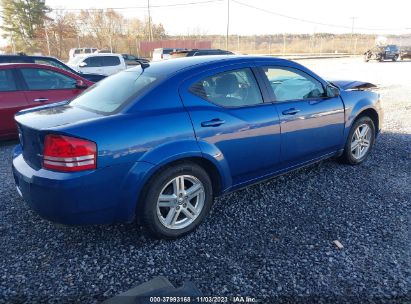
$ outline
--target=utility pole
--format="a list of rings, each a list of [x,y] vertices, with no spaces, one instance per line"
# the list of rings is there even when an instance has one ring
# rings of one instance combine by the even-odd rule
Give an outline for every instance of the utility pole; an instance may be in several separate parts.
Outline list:
[[[150,5],[150,0],[147,0],[148,15],[148,19],[149,33],[149,41],[152,41],[153,37],[152,26],[151,18]]]
[[[357,19],[357,17],[351,17],[352,21],[352,27],[350,43],[352,49],[353,44],[354,28],[355,23],[355,19]],[[354,52],[355,54],[356,49]]]
[[[227,19],[226,36],[226,50],[228,50],[229,34],[229,30],[230,14],[230,0],[227,0]]]

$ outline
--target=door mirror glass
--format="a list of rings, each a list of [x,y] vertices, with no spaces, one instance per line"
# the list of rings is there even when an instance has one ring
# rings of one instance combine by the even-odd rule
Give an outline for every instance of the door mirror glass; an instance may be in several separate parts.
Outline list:
[[[328,84],[326,88],[326,91],[327,97],[331,98],[336,97],[340,95],[339,89],[333,85],[329,84]]]
[[[87,63],[83,61],[83,63],[82,61],[79,65],[79,67],[83,67],[87,66]]]

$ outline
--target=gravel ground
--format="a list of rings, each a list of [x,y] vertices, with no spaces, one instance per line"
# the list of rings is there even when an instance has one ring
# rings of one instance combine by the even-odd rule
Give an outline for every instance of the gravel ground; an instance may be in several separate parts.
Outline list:
[[[363,165],[355,167],[342,165],[330,160],[309,167],[219,198],[207,220],[194,233],[176,241],[151,240],[143,229],[132,224],[90,227],[70,227],[58,226],[41,219],[28,208],[16,193],[10,169],[12,142],[0,144],[0,303],[34,303],[42,301],[91,303],[98,302],[159,275],[166,275],[176,286],[186,280],[193,280],[205,295],[220,296],[246,295],[256,297],[268,303],[279,302],[310,302],[411,303],[411,84],[409,74],[411,62],[364,63],[357,59],[335,59],[331,60],[307,60],[301,61],[321,75],[350,79],[369,80],[378,84],[384,100],[385,116],[384,130],[378,139],[372,155]],[[333,240],[339,240],[344,248],[338,249]]]

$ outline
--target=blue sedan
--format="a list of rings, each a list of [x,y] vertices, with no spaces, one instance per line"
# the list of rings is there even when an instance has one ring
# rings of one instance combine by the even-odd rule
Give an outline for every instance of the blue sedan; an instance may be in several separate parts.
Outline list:
[[[236,56],[202,56],[145,64],[122,72],[101,81],[70,102],[45,106],[20,112],[15,118],[19,129],[20,144],[14,150],[13,171],[17,190],[32,209],[46,219],[65,224],[96,224],[133,221],[137,216],[155,237],[175,238],[192,231],[206,216],[212,205],[214,197],[330,157],[337,157],[346,163],[353,165],[362,163],[369,154],[382,125],[382,112],[378,94],[369,90],[372,84],[355,81],[326,81],[296,62],[268,57]]]

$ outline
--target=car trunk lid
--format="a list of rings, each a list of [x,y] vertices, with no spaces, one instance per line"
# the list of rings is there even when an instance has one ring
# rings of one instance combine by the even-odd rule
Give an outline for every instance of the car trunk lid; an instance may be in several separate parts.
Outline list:
[[[59,127],[64,125],[80,123],[85,121],[99,118],[103,116],[103,115],[71,106],[66,103],[60,104],[49,105],[30,109],[19,112],[15,117],[17,124],[19,133],[19,137],[24,159],[31,167],[37,170],[42,167],[43,152],[45,135],[53,133],[55,127]]]

